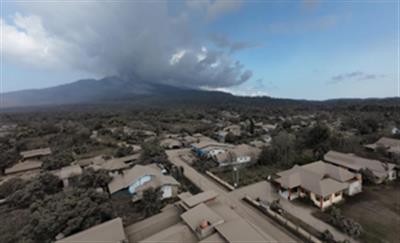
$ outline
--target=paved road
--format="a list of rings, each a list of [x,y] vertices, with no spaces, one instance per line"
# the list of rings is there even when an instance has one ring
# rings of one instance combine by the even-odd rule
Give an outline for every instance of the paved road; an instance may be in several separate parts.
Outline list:
[[[262,214],[244,202],[235,194],[230,193],[223,189],[223,188],[207,177],[199,173],[184,161],[182,160],[181,156],[190,153],[190,149],[180,149],[178,150],[167,150],[166,152],[170,161],[177,166],[183,166],[185,176],[203,191],[212,190],[220,194],[219,195],[218,199],[232,208],[242,217],[251,223],[256,229],[261,231],[270,237],[269,242],[283,242],[287,243],[292,242],[298,242],[302,241],[279,226],[272,223],[268,217]]]

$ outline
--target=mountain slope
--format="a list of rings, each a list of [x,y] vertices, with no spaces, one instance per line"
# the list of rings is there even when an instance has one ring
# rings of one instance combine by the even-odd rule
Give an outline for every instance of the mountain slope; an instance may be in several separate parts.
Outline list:
[[[2,95],[3,107],[43,106],[52,105],[79,104],[93,104],[125,101],[146,103],[147,102],[157,102],[184,99],[196,99],[206,100],[216,96],[229,97],[233,96],[229,94],[220,92],[213,92],[180,88],[166,85],[158,84],[129,81],[116,77],[109,77],[99,80],[89,79],[81,80],[71,83],[49,88],[32,90],[26,90],[6,93]]]

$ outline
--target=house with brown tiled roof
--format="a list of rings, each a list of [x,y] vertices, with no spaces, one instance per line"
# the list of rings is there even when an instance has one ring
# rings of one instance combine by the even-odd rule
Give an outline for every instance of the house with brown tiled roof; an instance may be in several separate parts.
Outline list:
[[[37,149],[26,151],[24,151],[20,152],[20,156],[22,157],[22,160],[35,159],[40,159],[51,154],[52,152],[50,148],[40,148],[42,149]]]
[[[166,226],[158,228],[149,235],[142,237],[135,231],[135,242],[144,243],[164,242],[185,243],[191,242],[194,243],[222,243],[255,242],[273,242],[272,237],[263,232],[255,225],[249,222],[236,213],[228,204],[218,200],[218,194],[208,191],[192,196],[188,191],[183,194],[178,196],[183,200],[176,203],[176,206],[179,217],[177,220],[170,220],[171,216],[168,214],[168,219],[172,224],[163,223]],[[157,221],[164,220],[158,215],[156,215]],[[141,223],[137,223],[134,227],[135,229]],[[129,226],[128,233],[133,227]]]
[[[308,197],[317,206],[322,209],[330,206],[335,203],[340,202],[343,198],[343,193],[351,196],[362,191],[362,182],[361,175],[350,172],[347,170],[322,161],[318,161],[306,165],[300,166],[296,165],[291,169],[277,173],[278,177],[275,181],[279,186],[279,194],[286,199],[291,200],[301,197]]]
[[[140,165],[137,165],[130,169],[124,170],[122,174],[118,174],[114,176],[112,180],[108,185],[108,189],[111,194],[113,194],[119,191],[127,189],[132,196],[132,201],[136,202],[137,201],[141,200],[143,191],[151,187],[156,188],[160,188],[163,193],[162,196],[163,199],[169,198],[177,196],[178,190],[180,183],[175,180],[172,176],[163,175],[160,169],[156,165],[152,164],[144,166]]]
[[[375,151],[377,150],[377,148],[381,147],[386,150],[387,153],[392,156],[400,156],[400,139],[389,138],[387,137],[383,137],[373,144],[371,144],[365,145],[366,148]]]
[[[342,153],[334,151],[329,151],[324,157],[325,161],[330,163],[347,169],[352,172],[361,173],[365,169],[370,170],[374,176],[374,182],[378,184],[383,182],[385,179],[392,180],[396,179],[396,167],[394,164],[382,162],[378,160],[374,160],[360,157],[353,154],[347,153]]]

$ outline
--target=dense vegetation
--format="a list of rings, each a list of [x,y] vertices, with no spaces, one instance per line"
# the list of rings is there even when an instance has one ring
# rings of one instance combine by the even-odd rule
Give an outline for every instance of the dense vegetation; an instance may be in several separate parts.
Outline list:
[[[62,107],[30,110],[11,111],[0,113],[0,126],[4,124],[13,124],[18,125],[0,136],[0,168],[3,174],[5,168],[17,163],[21,151],[45,147],[50,147],[53,153],[44,160],[44,170],[48,173],[43,173],[32,179],[12,179],[0,185],[0,198],[7,198],[9,203],[0,207],[0,216],[4,222],[0,228],[0,242],[50,242],[59,234],[69,235],[116,216],[120,216],[122,209],[118,209],[107,193],[95,191],[99,188],[105,189],[111,179],[106,171],[85,169],[82,175],[75,178],[69,188],[63,188],[62,183],[52,172],[75,161],[101,155],[107,158],[128,156],[133,152],[130,145],[141,145],[142,149],[140,164],[164,162],[173,176],[186,186],[183,169],[172,167],[166,160],[166,155],[159,143],[161,133],[176,133],[192,135],[198,132],[213,138],[224,124],[241,124],[243,132],[241,136],[227,135],[227,141],[233,143],[246,143],[260,138],[261,134],[255,123],[276,124],[277,128],[269,134],[272,138],[271,145],[263,149],[257,164],[241,172],[241,183],[245,184],[257,180],[264,179],[276,170],[321,159],[324,153],[331,149],[352,153],[389,162],[400,163],[399,158],[389,157],[384,153],[369,153],[363,148],[364,144],[372,143],[382,136],[400,136],[391,133],[392,127],[400,127],[399,99],[373,100],[342,100],[323,102],[296,101],[254,98],[254,99],[223,100],[219,103],[203,103],[194,101],[189,104],[176,104],[168,107],[158,106],[133,107],[127,104],[115,106],[66,106]],[[157,213],[163,205],[159,199],[160,191],[150,190],[144,193],[143,204],[138,205],[138,211],[144,217]],[[216,166],[212,162],[199,160],[193,165],[202,172]],[[357,236],[359,230],[349,230],[350,234]],[[188,184],[188,190],[197,190]],[[222,111],[235,115],[224,115]],[[232,177],[231,172],[227,172],[228,177]]]

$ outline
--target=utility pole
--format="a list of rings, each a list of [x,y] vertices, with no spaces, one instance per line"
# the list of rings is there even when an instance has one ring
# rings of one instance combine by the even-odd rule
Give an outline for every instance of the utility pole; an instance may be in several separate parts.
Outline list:
[[[233,168],[233,176],[234,186],[236,189],[239,185],[239,170],[236,166],[234,167]]]

